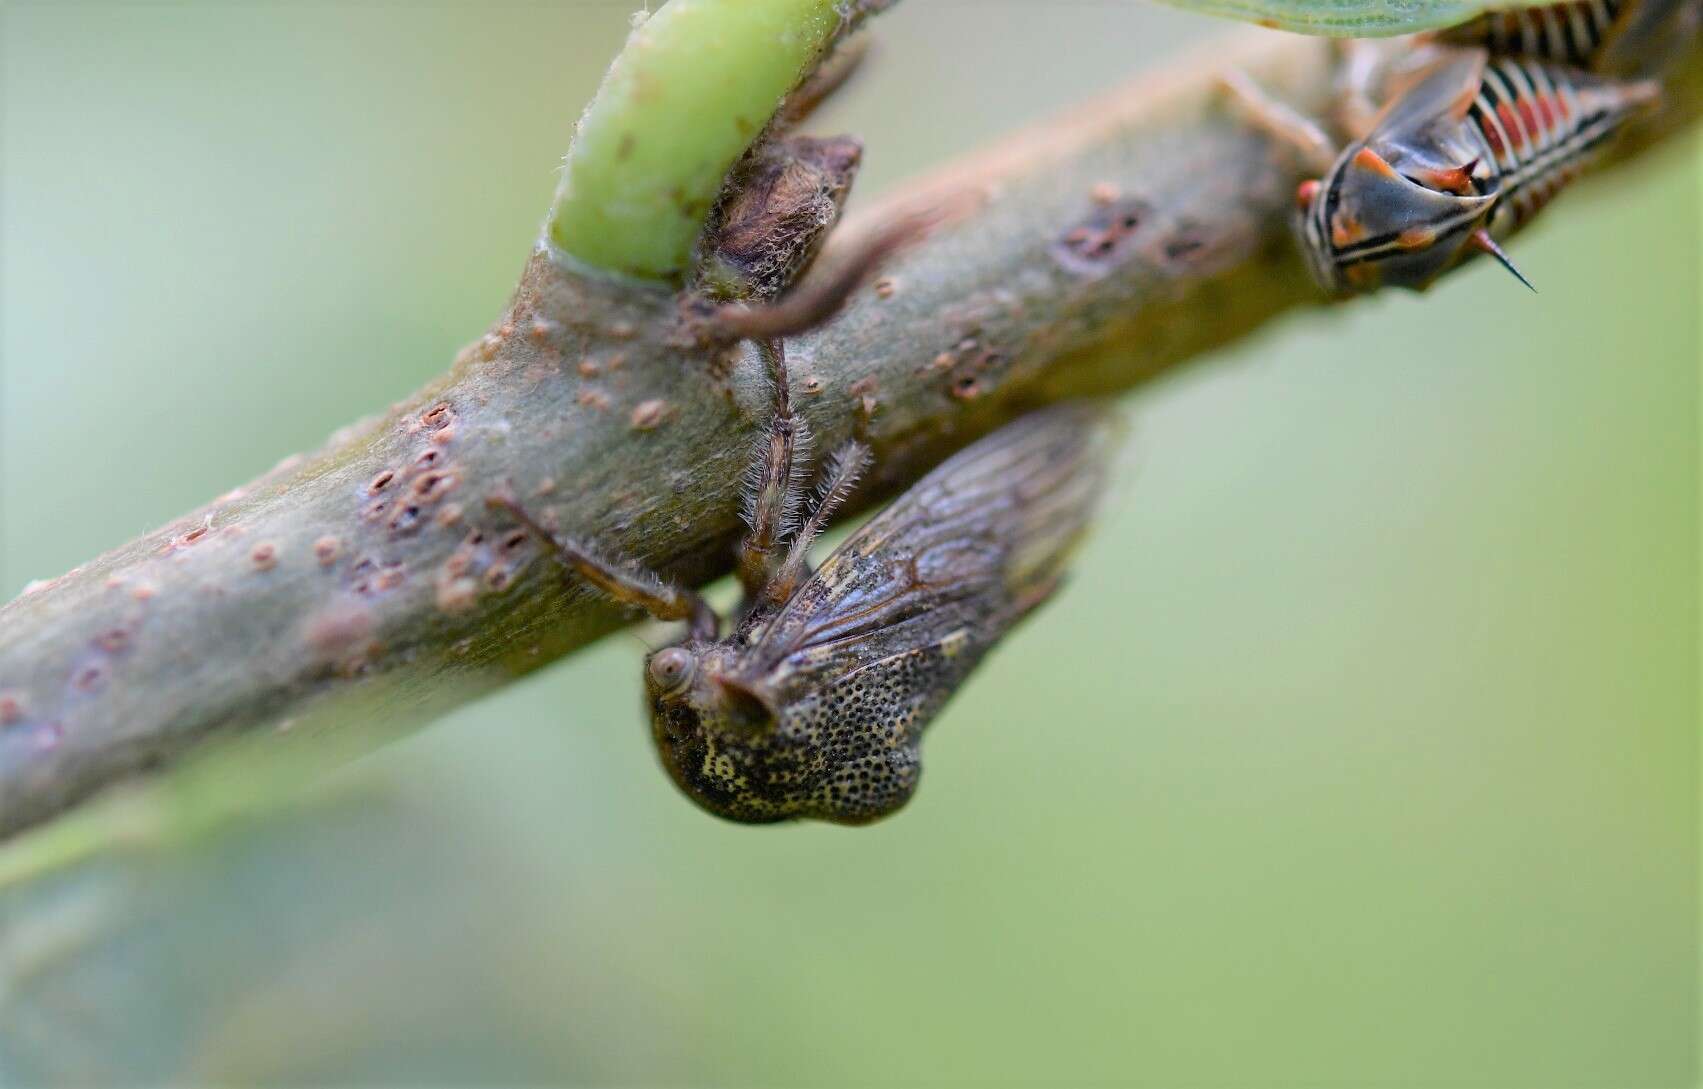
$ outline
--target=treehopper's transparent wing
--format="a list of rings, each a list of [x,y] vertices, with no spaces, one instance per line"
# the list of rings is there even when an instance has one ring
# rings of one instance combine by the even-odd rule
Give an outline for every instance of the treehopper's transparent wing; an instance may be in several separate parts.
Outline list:
[[[1103,484],[1115,431],[1102,409],[1067,404],[1033,414],[983,439],[940,466],[840,545],[767,623],[753,633],[729,678],[767,709],[768,725],[739,748],[743,805],[756,815],[807,816],[852,824],[875,819],[901,806],[916,788],[921,732],[989,650],[1058,586],[1067,557],[1087,526]]]

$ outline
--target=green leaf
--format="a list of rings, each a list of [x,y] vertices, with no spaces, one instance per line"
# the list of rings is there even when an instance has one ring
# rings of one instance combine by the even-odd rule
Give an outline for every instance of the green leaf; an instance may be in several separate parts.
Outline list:
[[[1238,20],[1309,35],[1341,37],[1387,37],[1452,26],[1490,10],[1540,5],[1543,0],[1515,0],[1492,4],[1467,0],[1162,0],[1169,5],[1202,14]]]
[[[594,268],[650,279],[672,279],[684,271],[695,240],[730,167],[761,132],[786,94],[795,88],[862,5],[849,6],[830,0],[674,0],[637,25],[581,120],[567,158],[548,226],[549,237],[561,251]]]

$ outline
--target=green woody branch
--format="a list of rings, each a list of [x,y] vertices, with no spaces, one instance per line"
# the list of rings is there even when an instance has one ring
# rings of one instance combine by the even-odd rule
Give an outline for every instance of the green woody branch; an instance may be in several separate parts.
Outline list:
[[[144,770],[170,765],[217,736],[350,730],[352,720],[413,729],[448,707],[556,660],[632,619],[576,584],[484,500],[506,488],[557,528],[695,584],[728,572],[739,524],[739,479],[767,403],[759,361],[680,347],[677,296],[659,283],[604,277],[550,251],[534,255],[508,308],[442,379],[387,414],[356,425],[321,449],[0,607],[0,834],[17,832]],[[987,429],[1048,400],[1121,390],[1244,335],[1289,307],[1320,304],[1287,235],[1296,166],[1220,106],[1213,79],[1233,64],[1302,109],[1324,114],[1330,97],[1331,47],[1322,41],[1246,33],[915,184],[841,229],[824,261],[901,216],[931,208],[948,218],[862,289],[836,321],[788,344],[795,400],[824,451],[853,436],[873,446],[877,469],[867,497],[897,489]],[[1664,113],[1639,139],[1644,144],[1696,117],[1701,66],[1693,56]],[[680,232],[637,265],[616,254],[602,263],[658,274],[677,268]],[[558,237],[575,222],[574,189],[554,214]]]

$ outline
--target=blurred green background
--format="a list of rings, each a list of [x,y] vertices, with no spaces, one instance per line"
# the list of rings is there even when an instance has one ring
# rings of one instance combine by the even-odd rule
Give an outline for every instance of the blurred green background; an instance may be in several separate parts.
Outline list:
[[[0,1083],[571,1083],[622,1085],[971,1084],[1641,1086],[1692,1084],[1698,1055],[1698,151],[1692,143],[1564,197],[1512,250],[1542,292],[1533,298],[1485,262],[1424,298],[1393,295],[1287,320],[1126,399],[1135,434],[1119,487],[1065,594],[1004,646],[933,728],[918,799],[871,829],[734,827],[706,817],[674,793],[655,764],[639,708],[641,643],[621,635],[342,773],[330,794],[168,851],[109,859],[0,898]],[[624,35],[631,3],[539,6],[11,5],[4,31],[0,595],[58,573],[231,487],[431,377],[498,312],[537,232],[574,119]],[[1227,26],[1133,3],[908,2],[876,24],[880,47],[864,78],[813,127],[858,131],[870,145],[860,197],[1124,78]]]

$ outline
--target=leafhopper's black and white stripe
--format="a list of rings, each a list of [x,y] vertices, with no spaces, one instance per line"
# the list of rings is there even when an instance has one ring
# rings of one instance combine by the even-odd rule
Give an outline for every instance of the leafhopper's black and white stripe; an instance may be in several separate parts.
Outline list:
[[[1654,78],[1691,45],[1703,20],[1703,0],[1567,0],[1549,6],[1493,12],[1414,44],[1416,65],[1396,65],[1395,78],[1420,72],[1378,110],[1368,104],[1376,65],[1345,63],[1342,121],[1355,138],[1332,158],[1333,139],[1320,127],[1267,98],[1242,76],[1224,81],[1253,123],[1301,151],[1323,175],[1299,186],[1296,231],[1310,271],[1324,288],[1343,295],[1389,285],[1421,290],[1472,251],[1488,252],[1524,282],[1497,242],[1530,220],[1639,112],[1660,97]]]
[[[1588,69],[1621,15],[1622,0],[1569,0],[1564,3],[1491,12],[1442,33],[1439,39],[1454,44],[1482,47],[1494,55],[1532,57]]]
[[[1331,291],[1352,292],[1388,285],[1419,289],[1473,250],[1490,252],[1514,271],[1496,243],[1526,222],[1587,165],[1604,143],[1659,92],[1653,82],[1616,82],[1579,69],[1525,56],[1488,57],[1482,49],[1454,50],[1417,85],[1387,107],[1369,136],[1348,146],[1322,180],[1301,186],[1299,234],[1315,277]]]
[[[1675,56],[1688,47],[1703,19],[1703,0],[1566,0],[1560,3],[1490,12],[1439,34],[1437,40],[1454,45],[1482,47],[1494,56],[1525,56],[1624,78],[1657,76]]]

